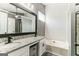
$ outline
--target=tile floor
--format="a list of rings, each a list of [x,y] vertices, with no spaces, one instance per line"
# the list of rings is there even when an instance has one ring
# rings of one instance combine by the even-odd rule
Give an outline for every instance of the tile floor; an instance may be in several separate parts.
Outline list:
[[[44,52],[42,56],[58,56],[53,54],[52,53],[46,52],[45,53]]]

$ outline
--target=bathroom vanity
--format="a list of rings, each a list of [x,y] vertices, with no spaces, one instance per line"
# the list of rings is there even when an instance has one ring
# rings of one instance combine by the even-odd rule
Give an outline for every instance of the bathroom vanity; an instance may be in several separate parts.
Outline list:
[[[1,55],[6,56],[37,56],[41,55],[45,52],[46,46],[45,45],[45,41],[43,40],[45,40],[43,36],[39,36],[37,37],[33,37],[27,38],[16,40],[11,43],[2,45],[1,47],[0,45],[0,55],[3,56]]]

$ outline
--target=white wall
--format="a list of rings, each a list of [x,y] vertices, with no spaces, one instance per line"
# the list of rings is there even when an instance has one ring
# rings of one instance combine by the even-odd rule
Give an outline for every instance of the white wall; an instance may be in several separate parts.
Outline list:
[[[47,38],[51,39],[52,40],[57,40],[66,42],[67,41],[72,38],[70,38],[71,34],[71,21],[70,16],[71,18],[70,9],[70,4],[62,3],[56,3],[58,4],[55,3],[53,4],[49,4],[51,5],[46,6],[46,29],[45,27],[46,31],[45,29],[46,34],[45,32]]]

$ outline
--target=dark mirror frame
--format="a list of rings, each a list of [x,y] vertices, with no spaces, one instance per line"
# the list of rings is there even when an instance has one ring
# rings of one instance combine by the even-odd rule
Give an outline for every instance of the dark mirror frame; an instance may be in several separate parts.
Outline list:
[[[11,34],[8,33],[4,34],[0,34],[0,38],[11,36],[17,36],[24,35],[35,34],[35,38],[37,35],[37,15],[35,13],[31,12],[28,11],[18,6],[13,3],[9,3],[17,7],[18,8],[19,8],[35,16],[35,32],[30,32],[18,33],[9,33]]]

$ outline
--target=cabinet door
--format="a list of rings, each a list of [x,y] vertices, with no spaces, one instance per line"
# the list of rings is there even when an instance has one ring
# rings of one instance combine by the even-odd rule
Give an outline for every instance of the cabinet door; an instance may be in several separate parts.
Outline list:
[[[29,47],[31,48],[28,50],[30,50],[30,54],[28,55],[33,56],[38,56],[38,43],[35,44]]]
[[[15,51],[8,54],[8,56],[29,56],[29,47],[27,46],[25,47],[24,47]]]
[[[44,39],[40,41],[39,44],[39,55],[41,55],[46,51],[46,47],[45,42],[46,39]]]

